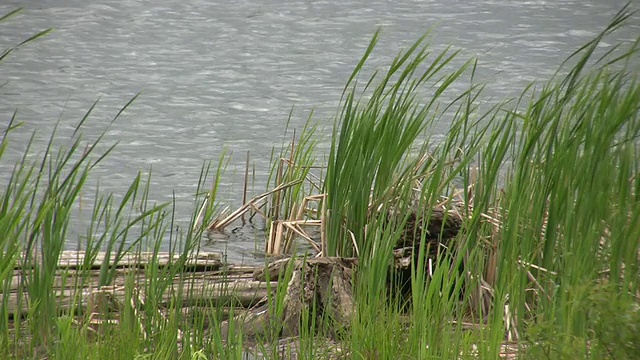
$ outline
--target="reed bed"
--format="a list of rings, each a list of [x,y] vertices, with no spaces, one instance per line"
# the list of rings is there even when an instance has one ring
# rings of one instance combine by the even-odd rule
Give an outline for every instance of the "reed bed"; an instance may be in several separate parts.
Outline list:
[[[184,233],[174,233],[172,204],[151,204],[146,180],[137,176],[121,201],[98,193],[82,248],[87,255],[73,279],[77,306],[62,311],[56,297],[55,277],[73,209],[90,172],[113,148],[96,155],[96,144],[80,152],[81,130],[91,111],[80,122],[67,148],[48,147],[40,162],[27,161],[28,148],[0,195],[0,283],[4,292],[0,306],[0,356],[10,359],[135,359],[347,358],[366,359],[549,358],[636,358],[640,351],[640,288],[640,211],[639,190],[640,89],[636,65],[640,38],[596,57],[599,43],[636,16],[627,5],[597,37],[574,52],[553,78],[542,86],[525,88],[520,97],[482,111],[482,87],[475,83],[476,64],[473,60],[451,70],[457,51],[431,54],[425,36],[397,56],[387,69],[363,80],[360,73],[376,50],[377,33],[346,84],[333,127],[333,139],[326,163],[317,163],[313,120],[275,153],[269,188],[229,214],[216,201],[217,185],[224,173],[225,157],[202,168],[191,224]],[[205,292],[201,287],[175,287],[175,278],[190,281],[182,275],[206,231],[219,231],[248,214],[266,219],[265,252],[276,257],[302,251],[319,258],[357,258],[357,273],[351,285],[355,302],[345,325],[317,306],[301,309],[298,336],[282,340],[288,286],[300,274],[291,261],[278,271],[265,273],[269,288],[262,304],[271,321],[246,325],[257,309],[224,308],[212,302],[193,306],[183,303],[185,292]],[[151,251],[143,284],[132,275],[125,275],[126,300],[111,304],[116,310],[104,309],[100,290],[113,285],[119,258]],[[87,276],[100,250],[109,254],[100,266],[99,288],[87,298]],[[28,313],[12,318],[7,294],[15,287]],[[429,138],[434,124],[443,118],[451,124],[445,140],[435,143]],[[172,240],[172,260],[160,266],[159,246],[168,237]],[[7,126],[0,144],[0,162],[17,124],[16,115]],[[468,83],[467,90],[447,99],[454,83]],[[23,269],[18,280],[13,276],[16,268]],[[260,336],[246,336],[260,327]],[[91,306],[82,305],[85,298],[93,299]]]

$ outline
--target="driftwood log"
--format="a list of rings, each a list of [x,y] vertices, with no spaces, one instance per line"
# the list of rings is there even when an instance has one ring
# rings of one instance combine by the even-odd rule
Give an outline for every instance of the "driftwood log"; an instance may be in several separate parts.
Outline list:
[[[85,252],[65,251],[61,256],[53,281],[53,291],[56,298],[58,312],[62,314],[71,311],[91,311],[89,303],[98,297],[108,297],[112,303],[122,303],[128,300],[125,293],[127,279],[132,279],[136,293],[144,297],[143,291],[146,283],[146,269],[153,264],[162,269],[177,260],[177,256],[160,252],[152,262],[152,254],[148,253],[127,254],[119,259],[100,253],[90,259],[85,259]],[[189,257],[179,273],[167,279],[168,287],[158,305],[164,306],[169,305],[174,299],[175,294],[180,293],[183,306],[207,305],[252,307],[267,295],[268,288],[275,288],[278,284],[253,280],[253,273],[258,269],[254,266],[232,265],[222,265],[220,253],[201,253]],[[11,282],[0,295],[0,300],[6,302],[10,311],[9,318],[26,315],[31,301],[29,292],[25,285],[25,278],[29,278],[32,268],[18,264],[14,270]],[[100,267],[106,260],[110,264],[109,269],[113,271],[113,279],[105,285],[100,284]]]
[[[301,330],[300,326],[307,325],[302,323],[303,311],[307,310],[316,309],[316,324],[322,324],[324,320],[329,322],[329,332],[335,336],[348,327],[354,314],[353,279],[358,260],[350,258],[321,258],[309,260],[296,260],[285,298],[285,308],[282,337],[298,336]]]
[[[216,305],[249,309],[231,312],[244,335],[250,339],[276,341],[283,338],[296,337],[308,331],[311,323],[322,324],[324,333],[337,341],[348,329],[355,312],[353,288],[358,261],[352,258],[287,259],[276,261],[264,268],[223,264],[218,253],[201,253],[188,258],[178,273],[167,279],[169,287],[158,305],[167,307],[174,299],[175,294],[180,293],[183,307],[192,307]],[[133,283],[137,296],[143,301],[148,266],[166,267],[180,260],[177,256],[166,254],[154,255],[146,253],[128,254],[118,258],[104,254],[90,256],[81,252],[65,252],[60,259],[54,282],[54,290],[60,313],[78,310],[91,312],[97,303],[104,299],[113,304],[131,303],[132,299],[127,299],[126,284]],[[425,272],[432,273],[432,268],[440,264],[444,253],[454,250],[453,240],[460,232],[462,219],[456,211],[437,206],[431,211],[429,220],[420,217],[417,213],[410,213],[403,232],[394,250],[394,264],[390,268],[393,290],[410,299],[411,265],[418,255],[422,240],[426,241],[427,257]],[[8,317],[23,316],[28,312],[30,299],[23,282],[33,269],[26,265],[17,265],[12,281],[5,289],[0,300],[7,302],[12,312]],[[105,287],[99,280],[105,266],[113,273],[113,277]],[[277,313],[273,307],[273,299],[277,290],[285,291]],[[228,332],[228,326],[222,323],[223,336]]]

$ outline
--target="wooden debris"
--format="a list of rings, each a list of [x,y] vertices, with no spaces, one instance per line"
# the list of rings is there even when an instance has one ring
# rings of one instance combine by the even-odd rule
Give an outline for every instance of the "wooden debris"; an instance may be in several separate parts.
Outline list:
[[[251,210],[253,206],[274,193],[278,193],[285,189],[299,184],[303,180],[297,180],[284,184],[280,185],[272,190],[255,197],[235,211],[223,219],[217,219],[212,223],[208,226],[209,230],[213,230],[220,231],[224,229],[229,224],[238,219],[245,213]]]
[[[243,334],[249,338],[270,339],[274,334],[280,337],[292,337],[300,335],[302,326],[310,326],[303,323],[303,312],[315,310],[315,324],[328,323],[331,329],[324,329],[335,338],[339,338],[339,334],[348,328],[354,313],[353,280],[357,266],[357,258],[339,258],[326,257],[314,259],[287,259],[275,262],[269,266],[267,270],[259,271],[254,274],[254,279],[263,280],[269,275],[269,279],[280,278],[286,272],[290,272],[291,277],[287,285],[283,306],[284,310],[280,318],[275,317],[267,302],[234,319],[243,324]]]
[[[147,252],[128,253],[122,254],[118,257],[115,253],[108,254],[104,252],[100,252],[93,254],[89,254],[84,251],[61,251],[60,258],[58,264],[58,269],[98,269],[102,267],[105,262],[112,268],[146,268],[151,264],[155,264],[160,268],[177,263],[180,259],[180,254],[159,253]],[[221,268],[223,264],[221,260],[223,256],[219,253],[205,252],[201,252],[192,255],[187,258],[184,265],[186,269],[197,271],[210,270],[217,270]],[[23,268],[23,264],[18,264],[17,269]]]
[[[118,259],[100,252],[92,259],[84,260],[85,252],[64,251],[62,255],[53,282],[53,290],[57,300],[58,312],[63,313],[82,311],[92,312],[96,304],[112,304],[106,307],[111,309],[114,303],[123,303],[126,299],[125,291],[127,279],[131,279],[136,291],[144,295],[148,267],[153,263],[161,269],[177,261],[177,256],[166,253],[158,253],[153,261],[152,253],[127,254]],[[165,280],[169,282],[169,291],[165,291],[159,305],[168,305],[174,300],[175,293],[180,293],[183,306],[196,306],[200,304],[215,304],[219,306],[253,306],[266,296],[269,287],[276,289],[276,284],[253,280],[253,274],[258,267],[230,265],[223,266],[218,253],[199,253],[188,258],[182,272],[172,275],[159,272],[160,276],[173,276]],[[4,294],[0,294],[0,301],[6,301],[10,310],[9,317],[23,316],[28,313],[30,297],[25,281],[31,276],[31,267],[18,265],[13,272],[13,277]],[[100,260],[109,259],[109,269],[114,277],[105,284],[103,275],[101,279]],[[163,279],[153,278],[158,281]]]

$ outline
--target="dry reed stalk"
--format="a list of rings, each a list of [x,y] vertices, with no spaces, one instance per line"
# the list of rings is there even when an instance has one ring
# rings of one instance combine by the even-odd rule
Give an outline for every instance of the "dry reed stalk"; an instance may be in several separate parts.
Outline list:
[[[540,292],[546,296],[549,301],[551,301],[551,296],[549,296],[541,285],[533,275],[530,271],[527,270],[526,273],[527,273],[527,277],[536,287]]]
[[[531,263],[525,262],[521,260],[518,260],[517,263],[522,266],[534,268],[535,269],[552,275],[557,276],[558,274],[557,272],[551,271],[547,269],[537,265]]]
[[[273,252],[269,255],[279,255],[281,254],[282,242],[283,232],[284,230],[283,221],[277,220],[274,223],[276,226],[275,242],[272,248]]]
[[[321,247],[300,227],[301,225],[312,226],[321,226],[321,220],[299,220],[297,221],[287,221],[283,222],[284,226],[289,229],[296,234],[303,238],[318,252],[322,252]],[[293,241],[292,242],[293,236],[290,241],[285,242],[285,248],[284,252],[288,253],[290,252]]]
[[[509,298],[507,293],[507,298],[505,302],[504,309],[504,320],[506,337],[508,342],[516,342],[519,338],[519,333],[517,329],[517,318],[515,314],[512,314],[510,305],[509,304]]]
[[[303,181],[301,180],[297,180],[284,184],[282,184],[275,188],[269,191],[257,196],[253,198],[246,204],[242,206],[225,218],[221,220],[215,219],[209,227],[209,230],[221,230],[232,222],[238,219],[242,214],[251,209],[252,206],[259,201],[275,193],[278,193],[283,190],[296,185]]]
[[[360,255],[359,250],[356,239],[354,234],[351,230],[347,230],[350,236],[351,242],[352,240],[353,247],[357,257],[361,256]],[[366,229],[365,232],[366,234]]]
[[[325,199],[326,194],[318,194],[305,197],[301,205],[293,204],[290,213],[291,215],[289,220],[277,220],[273,221],[271,226],[272,230],[265,246],[265,250],[268,255],[279,255],[283,253],[290,253],[293,242],[294,236],[298,235],[305,239],[318,253],[322,254],[323,250],[322,240],[319,246],[306,232],[301,226],[318,226],[323,232],[323,221],[324,217],[321,213],[321,219],[304,219],[304,213],[314,209],[308,208],[309,202],[317,201],[321,201]]]
[[[246,203],[247,199],[248,177],[249,169],[250,155],[250,151],[247,151],[246,161],[245,166],[244,183],[243,188],[243,194],[242,203],[243,207]],[[244,226],[245,222],[244,212],[242,216],[242,222]]]
[[[208,226],[208,229],[211,230],[217,227],[219,222],[221,221],[223,217],[226,217],[229,212],[230,209],[229,206],[226,206],[218,215]]]
[[[89,316],[86,322],[86,327],[92,334],[100,334],[100,328],[106,325],[119,325],[120,321],[116,319],[105,318],[109,313],[116,311],[122,307],[122,304],[112,295],[117,291],[124,291],[124,287],[120,286],[104,286],[98,289],[90,289],[83,292],[84,301],[86,304]],[[81,326],[81,324],[74,320],[74,323]]]
[[[265,254],[269,254],[273,253],[273,246],[275,235],[275,227],[273,225],[269,227],[269,235],[267,240],[265,244]]]
[[[270,219],[276,219],[279,217],[280,209],[280,200],[281,196],[280,192],[278,192],[273,194],[272,203],[270,210]],[[283,175],[282,164],[282,159],[280,159],[276,173],[276,184],[277,184],[276,188],[281,185]]]
[[[325,198],[325,194],[320,194],[318,195],[313,195],[304,197],[301,205],[299,206],[293,203],[293,207],[290,212],[292,215],[295,213],[295,217],[290,217],[289,222],[303,221],[304,217],[304,213],[309,211],[308,204],[314,201],[320,201]],[[286,242],[290,242],[292,239],[288,237]],[[296,213],[296,207],[298,211]],[[287,252],[289,251],[284,250]]]
[[[322,189],[323,183],[322,179],[310,172],[304,177],[309,183],[309,184],[315,188],[319,191]],[[284,158],[280,158],[280,162],[285,164],[290,167],[300,168],[307,169],[326,169],[326,166],[305,166],[297,165],[294,161]]]
[[[302,218],[303,213],[304,211],[305,201],[303,198],[303,202],[301,206],[298,206],[297,203],[292,203],[289,212],[289,219],[285,220],[285,227],[288,227],[286,223],[291,221],[295,221]],[[288,253],[290,244],[291,244],[293,239],[294,233],[287,231],[284,234],[285,238],[283,242],[284,244],[284,253]],[[300,215],[297,215],[299,211]]]
[[[196,220],[195,222],[192,230],[195,231],[199,228],[198,227],[202,225],[201,223],[202,215],[208,203],[209,197],[209,195],[207,194],[197,214]]]
[[[249,219],[251,221],[256,213],[260,215],[265,219],[267,219],[267,215],[259,209],[261,209],[265,204],[266,206],[266,202],[264,202],[260,205],[252,204],[250,204],[251,209],[253,212]]]

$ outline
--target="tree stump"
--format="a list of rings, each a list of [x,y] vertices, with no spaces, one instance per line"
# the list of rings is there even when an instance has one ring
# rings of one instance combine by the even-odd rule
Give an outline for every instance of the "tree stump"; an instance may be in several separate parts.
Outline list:
[[[254,273],[254,280],[262,281],[279,279],[283,279],[287,272],[291,274],[288,282],[280,315],[265,298],[262,303],[245,314],[239,316],[234,319],[241,322],[242,331],[247,340],[264,340],[275,341],[274,336],[279,338],[299,336],[303,330],[302,326],[309,326],[314,319],[316,324],[328,324],[327,334],[334,338],[338,338],[340,333],[348,328],[355,311],[355,302],[353,296],[353,281],[358,259],[349,258],[325,257],[314,259],[285,259],[277,261],[265,268]],[[308,323],[304,322],[305,318],[309,319]],[[315,315],[315,319],[309,318]]]
[[[348,328],[354,313],[353,284],[354,271],[357,265],[357,260],[352,258],[340,258],[332,257],[315,259],[305,261],[297,260],[290,280],[285,298],[285,310],[284,314],[282,336],[298,336],[301,331],[303,312],[308,310],[312,316],[315,308],[316,324],[322,324],[325,320],[330,325],[329,332],[335,337],[344,329]]]

